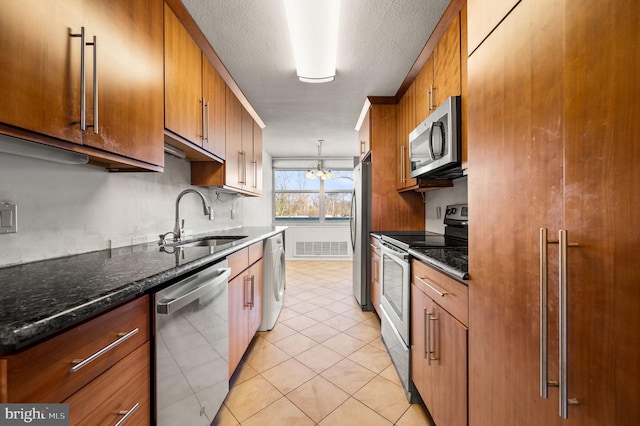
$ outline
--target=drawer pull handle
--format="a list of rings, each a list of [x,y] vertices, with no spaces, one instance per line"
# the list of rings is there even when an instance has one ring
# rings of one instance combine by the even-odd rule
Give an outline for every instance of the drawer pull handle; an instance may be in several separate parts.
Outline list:
[[[123,416],[115,425],[115,426],[119,426],[123,424],[139,407],[140,403],[136,403],[132,408],[127,411],[123,410],[119,411],[118,415],[122,415]]]
[[[93,354],[87,358],[83,360],[75,360],[71,362],[73,366],[70,368],[69,372],[72,373],[76,372],[88,364],[115,347],[139,332],[139,328],[135,328],[135,329],[125,334],[120,333],[119,338],[107,346],[101,349]]]
[[[427,282],[422,278],[416,275],[415,278],[430,288],[440,296],[443,297],[448,294],[450,293],[448,292],[444,292],[439,290]]]

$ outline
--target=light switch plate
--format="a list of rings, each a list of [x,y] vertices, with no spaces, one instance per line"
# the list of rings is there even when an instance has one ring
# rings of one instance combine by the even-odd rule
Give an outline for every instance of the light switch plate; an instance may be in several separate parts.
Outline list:
[[[6,202],[0,202],[0,234],[15,233],[17,232],[17,204],[14,204]]]

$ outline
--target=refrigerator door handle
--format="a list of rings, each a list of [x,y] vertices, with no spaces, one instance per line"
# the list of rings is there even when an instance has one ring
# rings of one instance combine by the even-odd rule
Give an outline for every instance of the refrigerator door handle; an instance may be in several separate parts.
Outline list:
[[[356,236],[356,229],[357,224],[356,209],[357,208],[356,201],[356,193],[355,188],[352,192],[351,208],[350,215],[350,234],[352,249],[355,250],[356,240],[355,242]]]

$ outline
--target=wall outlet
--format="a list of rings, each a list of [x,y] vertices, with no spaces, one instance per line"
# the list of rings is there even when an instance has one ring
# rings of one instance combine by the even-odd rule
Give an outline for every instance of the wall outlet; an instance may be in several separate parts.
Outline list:
[[[237,214],[235,209],[231,209],[231,219],[235,219],[236,218],[236,214]]]
[[[0,202],[0,234],[15,233],[17,232],[17,204],[13,204],[8,202]]]

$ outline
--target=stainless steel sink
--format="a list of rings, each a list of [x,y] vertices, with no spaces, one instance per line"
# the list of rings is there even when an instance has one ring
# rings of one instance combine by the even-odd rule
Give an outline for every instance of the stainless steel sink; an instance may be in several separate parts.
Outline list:
[[[212,236],[188,241],[179,241],[166,244],[166,246],[179,247],[188,247],[205,246],[212,247],[229,244],[237,240],[243,239],[247,236]]]

